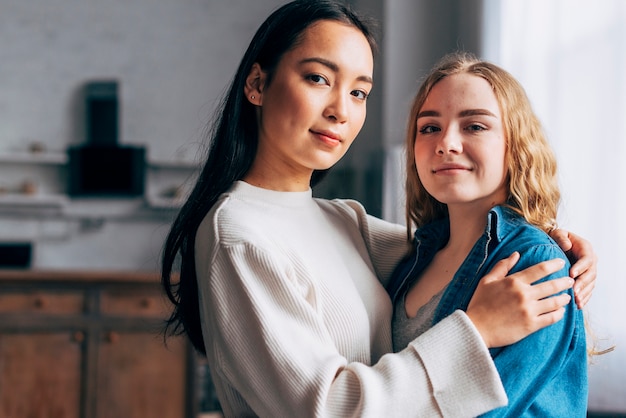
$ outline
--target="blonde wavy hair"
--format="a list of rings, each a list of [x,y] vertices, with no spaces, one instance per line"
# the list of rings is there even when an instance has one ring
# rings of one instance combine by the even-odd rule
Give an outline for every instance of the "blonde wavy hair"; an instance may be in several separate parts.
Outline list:
[[[486,80],[492,88],[500,107],[506,144],[505,160],[507,175],[508,196],[505,205],[522,216],[530,223],[549,233],[556,228],[557,211],[560,199],[557,175],[557,165],[555,156],[545,136],[541,125],[522,86],[510,73],[491,63],[480,60],[470,53],[457,52],[446,56],[434,67],[421,84],[413,102],[408,122],[406,141],[406,165],[407,169],[406,192],[406,210],[407,232],[409,239],[414,228],[448,216],[447,206],[437,201],[427,192],[419,178],[415,161],[414,148],[417,131],[417,116],[429,94],[436,84],[447,76],[463,73],[473,74]]]

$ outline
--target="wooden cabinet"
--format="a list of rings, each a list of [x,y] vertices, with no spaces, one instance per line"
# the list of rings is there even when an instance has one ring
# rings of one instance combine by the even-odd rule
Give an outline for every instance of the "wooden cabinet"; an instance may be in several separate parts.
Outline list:
[[[168,309],[155,274],[74,272],[0,271],[0,417],[7,418],[139,418],[148,417],[171,418],[193,417],[197,414],[195,382],[196,357],[191,347],[182,339],[168,339],[167,347],[160,332]]]

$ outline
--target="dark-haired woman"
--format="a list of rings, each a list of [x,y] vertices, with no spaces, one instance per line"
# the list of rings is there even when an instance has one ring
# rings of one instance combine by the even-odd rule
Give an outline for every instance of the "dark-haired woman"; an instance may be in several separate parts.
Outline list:
[[[303,417],[308,416],[473,416],[505,404],[507,399],[486,346],[504,345],[519,340],[534,331],[559,320],[569,296],[546,297],[571,286],[571,279],[563,278],[533,287],[529,284],[558,269],[561,264],[546,262],[502,280],[516,259],[505,260],[483,279],[467,312],[457,311],[399,353],[391,354],[391,304],[383,285],[408,247],[405,228],[368,216],[361,205],[352,201],[313,199],[311,189],[319,173],[331,167],[344,155],[364,123],[368,93],[372,90],[374,40],[367,23],[338,2],[318,1],[295,1],[278,9],[259,28],[241,62],[214,127],[208,158],[197,184],[172,227],[165,246],[162,273],[165,289],[175,306],[169,325],[171,332],[185,333],[199,351],[205,353],[225,416]],[[573,242],[583,247],[582,270],[587,270],[587,283],[593,283],[595,263],[587,242]],[[172,282],[173,265],[180,259],[180,282]]]

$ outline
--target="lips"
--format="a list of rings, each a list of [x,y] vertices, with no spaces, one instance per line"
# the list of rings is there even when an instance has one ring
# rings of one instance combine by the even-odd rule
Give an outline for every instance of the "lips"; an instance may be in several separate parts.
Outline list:
[[[330,146],[336,146],[343,142],[341,136],[331,131],[321,130],[323,131],[315,131],[311,130],[321,141]]]
[[[455,163],[446,163],[439,165],[432,170],[433,173],[438,174],[452,173],[460,171],[471,171],[471,168],[468,167],[461,164]]]

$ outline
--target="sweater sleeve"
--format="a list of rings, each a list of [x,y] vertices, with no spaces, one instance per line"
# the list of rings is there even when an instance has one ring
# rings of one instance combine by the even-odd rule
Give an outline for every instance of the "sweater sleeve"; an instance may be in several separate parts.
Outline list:
[[[394,269],[403,257],[408,254],[410,247],[410,242],[407,238],[407,232],[406,227],[398,224],[391,223],[373,216],[367,214],[364,207],[358,202],[353,200],[338,200],[333,201],[343,212],[346,217],[357,224],[365,243],[373,265],[379,279],[384,287],[386,287]]]
[[[444,416],[453,417],[474,416],[504,404],[506,400],[497,373],[482,340],[464,313],[458,311],[418,338],[402,352],[384,355],[376,365],[348,361],[339,352],[319,313],[314,308],[314,296],[298,283],[292,262],[245,243],[220,248],[208,261],[199,263],[204,268],[198,271],[202,324],[211,372],[221,382],[217,385],[219,398],[229,400],[222,405],[226,416],[234,416],[247,406],[261,417],[317,416],[322,417],[369,417]]]

